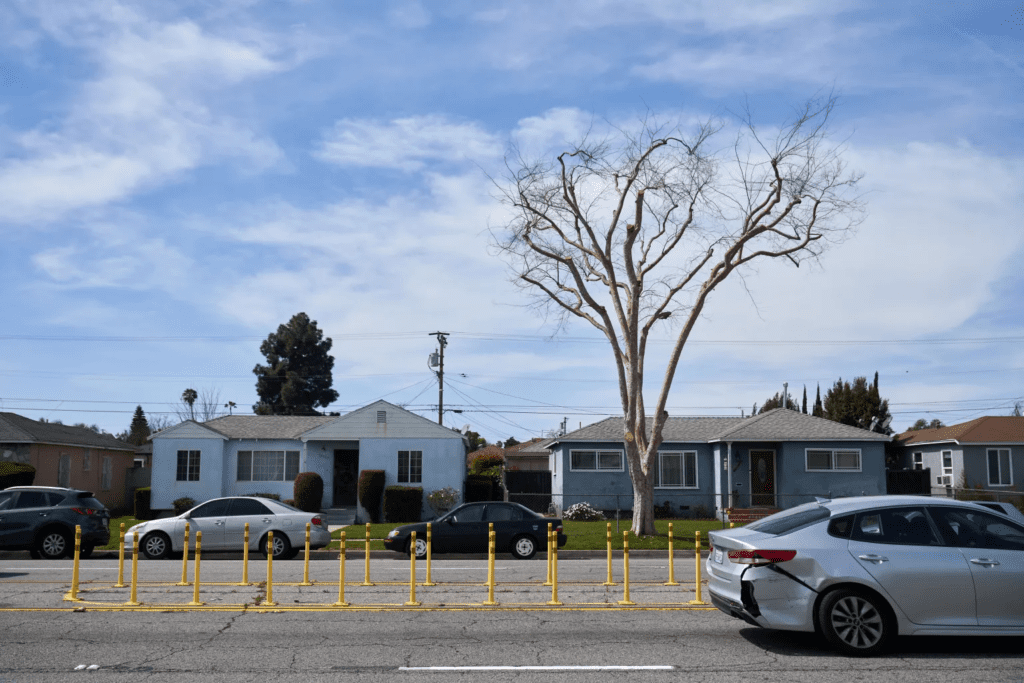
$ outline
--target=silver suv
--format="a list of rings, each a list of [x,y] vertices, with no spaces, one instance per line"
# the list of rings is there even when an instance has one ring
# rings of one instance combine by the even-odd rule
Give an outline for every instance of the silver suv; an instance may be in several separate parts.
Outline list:
[[[109,526],[110,514],[106,507],[95,498],[92,492],[66,488],[38,486],[19,486],[0,490],[0,550],[30,550],[33,554],[48,559],[57,559],[72,555],[74,550],[75,526],[82,526],[81,558],[88,557],[95,547],[107,544],[110,537]]]

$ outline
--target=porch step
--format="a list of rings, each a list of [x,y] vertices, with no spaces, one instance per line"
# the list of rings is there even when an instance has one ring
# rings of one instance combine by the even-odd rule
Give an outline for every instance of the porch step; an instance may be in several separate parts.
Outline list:
[[[776,513],[780,511],[779,509],[765,508],[751,508],[743,509],[735,508],[727,511],[729,521],[739,526],[745,525]]]

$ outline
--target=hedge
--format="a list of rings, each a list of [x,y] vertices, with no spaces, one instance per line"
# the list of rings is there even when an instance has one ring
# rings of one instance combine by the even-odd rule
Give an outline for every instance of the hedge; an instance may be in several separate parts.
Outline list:
[[[358,482],[358,496],[359,504],[367,511],[371,518],[371,522],[380,523],[380,514],[385,485],[385,470],[363,470],[360,474]]]
[[[0,490],[14,486],[25,486],[32,485],[35,476],[36,470],[33,466],[26,464],[7,461],[2,461],[0,464]]]
[[[383,499],[384,518],[389,522],[408,523],[419,522],[421,514],[423,497],[423,487],[408,487],[392,485],[385,488]]]
[[[320,511],[323,497],[324,487],[323,479],[318,473],[312,472],[297,473],[294,483],[294,493],[295,507],[305,512],[316,512]]]

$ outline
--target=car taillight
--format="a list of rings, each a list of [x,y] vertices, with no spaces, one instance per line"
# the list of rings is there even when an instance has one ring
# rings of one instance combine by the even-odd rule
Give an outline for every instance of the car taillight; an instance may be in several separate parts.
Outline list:
[[[100,511],[95,509],[87,508],[73,507],[72,510],[76,513],[82,515],[95,515],[100,513]]]
[[[555,529],[555,532],[558,533],[562,533],[563,529],[562,525],[558,525]]]
[[[322,518],[318,516],[316,516],[311,519],[311,524],[317,526],[321,526],[322,524]]]
[[[760,566],[789,561],[793,559],[797,553],[795,550],[730,550],[727,555],[732,563]]]

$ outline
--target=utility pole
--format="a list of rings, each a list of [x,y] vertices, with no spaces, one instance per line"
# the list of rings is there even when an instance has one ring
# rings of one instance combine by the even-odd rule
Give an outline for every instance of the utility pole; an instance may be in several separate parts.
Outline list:
[[[450,333],[438,332],[428,334],[428,336],[436,336],[439,346],[439,352],[431,354],[429,362],[430,367],[439,367],[437,373],[439,384],[438,424],[442,426],[443,412],[443,384],[444,362],[444,350],[447,344],[446,336]]]

